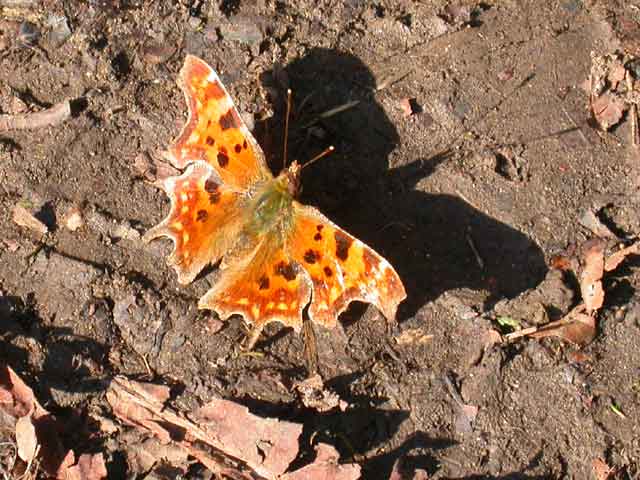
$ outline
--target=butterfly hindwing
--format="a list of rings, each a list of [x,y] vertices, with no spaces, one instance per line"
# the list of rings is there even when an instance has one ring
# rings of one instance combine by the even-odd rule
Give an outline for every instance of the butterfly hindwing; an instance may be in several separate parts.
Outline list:
[[[313,287],[311,303],[309,307],[309,315],[312,320],[327,327],[334,327],[338,317],[352,301],[361,301],[373,304],[390,320],[395,319],[398,304],[406,298],[404,287],[398,275],[388,261],[382,257],[367,245],[350,235],[325,217],[317,209],[294,202],[294,210],[293,215],[295,228],[288,241],[288,251],[293,259],[299,262],[310,277]]]
[[[224,258],[226,264],[220,279],[216,284],[199,302],[199,307],[214,310],[223,318],[227,318],[233,314],[240,314],[249,322],[259,327],[273,321],[278,321],[297,330],[302,326],[302,312],[310,299],[311,285],[308,276],[299,263],[291,258],[285,250],[281,239],[275,234],[266,237],[254,249],[250,249],[245,257],[237,257],[231,262],[232,256]]]
[[[212,309],[225,319],[236,312],[252,323],[261,326],[272,321],[279,321],[298,330],[302,327],[302,310],[308,305],[310,319],[329,328],[335,326],[338,316],[354,300],[375,304],[389,320],[394,319],[398,305],[406,296],[403,285],[393,267],[372,249],[331,222],[316,209],[293,202],[291,211],[283,212],[283,218],[290,216],[277,231],[266,237],[259,246],[230,263],[219,281],[200,301],[200,308]]]

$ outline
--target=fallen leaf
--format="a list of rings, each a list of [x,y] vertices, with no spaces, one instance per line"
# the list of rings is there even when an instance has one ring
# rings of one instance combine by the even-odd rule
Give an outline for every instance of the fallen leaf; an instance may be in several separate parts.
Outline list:
[[[258,473],[263,474],[279,475],[285,472],[290,463],[295,459],[298,449],[298,437],[301,432],[301,426],[290,422],[281,422],[276,419],[259,417],[250,413],[247,407],[222,399],[215,399],[197,410],[191,417],[206,434],[207,438],[215,439],[216,446],[231,456],[242,459],[254,468]]]
[[[397,343],[401,345],[412,344],[422,344],[426,343],[432,339],[435,336],[431,334],[426,334],[419,328],[410,328],[405,330],[394,338]]]
[[[403,98],[398,102],[401,110],[404,117],[408,117],[412,115],[414,113],[412,108],[411,103],[409,98]]]
[[[77,469],[73,470],[75,462],[74,451],[65,449],[59,437],[60,433],[64,431],[64,424],[58,420],[41,406],[35,397],[32,391],[9,366],[0,364],[0,408],[6,416],[15,418],[16,442],[18,446],[18,456],[27,463],[33,460],[37,452],[37,456],[40,461],[40,467],[48,476],[62,480],[98,480],[106,477],[106,470],[102,476],[95,476],[103,471],[104,463],[101,453],[90,456],[77,465]]]
[[[595,338],[596,332],[596,327],[595,318],[583,312],[584,305],[580,305],[560,320],[550,323],[539,328],[534,332],[529,335],[533,338],[542,338],[552,336],[559,337],[577,345],[583,346],[588,344]]]
[[[41,235],[45,235],[49,230],[47,226],[42,222],[33,216],[27,209],[20,205],[16,205],[13,210],[13,221],[18,225],[22,227],[27,228]]]
[[[117,376],[112,382],[107,392],[107,399],[117,417],[127,424],[143,431],[155,434],[161,442],[184,450],[220,477],[278,480],[306,478],[310,480],[335,478],[348,480],[359,477],[359,466],[352,464],[339,465],[331,447],[318,447],[318,456],[314,463],[293,472],[283,474],[298,454],[298,440],[302,430],[302,425],[270,418],[262,418],[250,413],[246,407],[227,400],[215,399],[194,412],[178,412],[166,403],[166,394],[154,386],[133,381]]]
[[[624,101],[611,93],[607,92],[591,101],[592,110],[594,117],[601,129],[605,131],[619,123],[628,106]]]
[[[428,480],[428,475],[426,471],[422,469],[416,468],[412,469],[405,466],[406,462],[404,457],[399,457],[396,461],[393,466],[393,468],[389,480]]]
[[[32,419],[32,415],[28,414],[18,419],[15,428],[16,440],[18,455],[21,459],[27,463],[33,462],[35,456],[38,444],[35,427]]]
[[[597,480],[605,480],[609,479],[612,473],[614,473],[614,469],[608,466],[603,460],[597,458],[592,461],[592,466],[594,474]]]
[[[81,454],[77,463],[66,470],[65,480],[100,480],[107,477],[107,472],[104,460],[102,454]]]
[[[578,220],[578,223],[588,229],[597,236],[601,238],[617,238],[598,218],[592,210],[586,210]]]
[[[622,249],[612,254],[605,260],[604,269],[607,272],[611,271],[616,269],[625,258],[629,255],[636,254],[640,254],[640,241],[628,247]]]
[[[593,239],[586,242],[582,245],[582,250],[583,268],[580,274],[579,279],[581,294],[588,313],[598,309],[603,305],[604,299],[604,292],[601,281],[604,270],[604,258],[605,242],[599,239]]]
[[[319,412],[326,412],[338,408],[344,412],[348,406],[347,402],[343,401],[336,393],[325,388],[322,379],[319,374],[315,374],[303,381],[294,383],[293,389],[299,393],[302,402],[307,408],[311,408]]]
[[[323,443],[316,445],[316,458],[313,463],[293,472],[284,475],[279,478],[282,480],[356,480],[360,478],[360,466],[356,464],[338,464],[339,455],[335,448]]]

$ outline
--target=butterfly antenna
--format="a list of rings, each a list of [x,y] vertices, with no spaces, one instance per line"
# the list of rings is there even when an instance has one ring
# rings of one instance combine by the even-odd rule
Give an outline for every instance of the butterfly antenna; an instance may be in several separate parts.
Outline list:
[[[289,119],[291,110],[292,98],[292,93],[291,89],[287,89],[287,100],[285,122],[284,138],[283,155],[283,170],[285,170],[287,166],[287,151],[288,141]]]
[[[334,146],[330,146],[314,157],[303,164],[300,168],[301,169],[302,169],[308,166],[327,155],[331,153],[335,150]]]

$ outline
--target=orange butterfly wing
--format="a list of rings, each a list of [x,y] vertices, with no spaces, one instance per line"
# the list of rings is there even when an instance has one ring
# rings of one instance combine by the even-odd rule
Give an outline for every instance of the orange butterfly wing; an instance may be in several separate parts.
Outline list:
[[[223,184],[243,190],[260,179],[264,180],[272,178],[265,161],[264,154],[237,112],[232,100],[216,73],[203,60],[188,54],[179,75],[178,84],[184,92],[189,111],[188,120],[179,136],[167,152],[167,156],[177,168],[182,168],[191,162],[201,160],[210,164]]]
[[[302,327],[302,311],[308,305],[310,319],[327,327],[335,326],[339,314],[345,310],[351,301],[358,300],[376,305],[389,320],[394,319],[398,305],[406,296],[403,284],[391,265],[371,248],[345,232],[313,208],[294,202],[290,211],[282,211],[282,222],[271,235],[266,235],[261,243],[237,260],[230,262],[221,279],[200,301],[199,308],[212,309],[225,319],[233,314],[242,314],[248,322],[261,326],[272,321],[279,321],[298,330]]]
[[[215,73],[205,62],[188,54],[181,70],[178,83],[184,93],[189,110],[188,120],[179,136],[165,154],[177,168],[187,168],[181,176],[167,178],[160,185],[167,193],[171,201],[171,211],[163,222],[145,234],[146,242],[163,235],[174,240],[174,249],[167,262],[175,268],[181,283],[190,283],[206,265],[218,261],[232,246],[246,220],[247,205],[258,185],[263,184],[273,178],[265,163],[264,154],[235,109],[231,98]]]
[[[309,315],[312,320],[327,327],[334,327],[338,317],[352,301],[360,301],[373,304],[390,320],[394,320],[398,306],[406,297],[405,289],[398,275],[388,261],[362,242],[350,235],[329,220],[315,208],[294,203],[294,212],[295,232],[289,237],[288,248],[292,257],[299,261],[311,279],[313,287],[312,299],[309,308]]]

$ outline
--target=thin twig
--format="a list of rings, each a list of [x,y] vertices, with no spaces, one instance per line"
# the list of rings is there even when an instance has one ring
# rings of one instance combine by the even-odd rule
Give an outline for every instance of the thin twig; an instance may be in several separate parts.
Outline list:
[[[38,444],[37,443],[35,451],[33,455],[30,459],[28,463],[25,471],[21,478],[21,479],[32,478],[36,478],[36,475],[39,463],[33,461],[37,459],[42,445]],[[31,469],[35,464],[33,475],[30,477],[27,476],[31,473]]]
[[[528,336],[539,332],[543,332],[554,329],[560,326],[571,324],[577,321],[574,314],[584,312],[585,306],[582,302],[562,318],[556,321],[550,322],[538,327],[532,327],[524,329],[504,335],[503,337],[507,342],[524,336]]]
[[[361,102],[358,100],[354,100],[339,106],[326,111],[318,115],[314,119],[298,128],[303,129],[307,128],[318,122],[319,120],[328,118],[342,112],[352,108],[359,104]]]
[[[480,269],[484,269],[485,264],[476,247],[470,232],[470,229],[467,229],[466,235],[466,239],[470,247],[473,252]]]
[[[630,108],[631,132],[632,144],[636,149],[640,143],[638,136],[638,125],[637,106],[635,103],[631,103]],[[633,91],[633,81],[630,72],[627,70],[625,73],[625,79],[627,90],[627,95],[630,96]]]
[[[17,8],[22,8],[33,7],[37,6],[40,2],[40,0],[0,0],[0,7]]]
[[[71,117],[71,106],[68,100],[55,105],[48,109],[38,112],[24,114],[6,115],[0,115],[0,132],[12,130],[18,130],[42,128],[42,127],[59,125]]]
[[[382,82],[375,87],[375,91],[378,92],[402,80],[408,76],[413,73],[413,69],[409,69],[398,75],[385,78]]]

